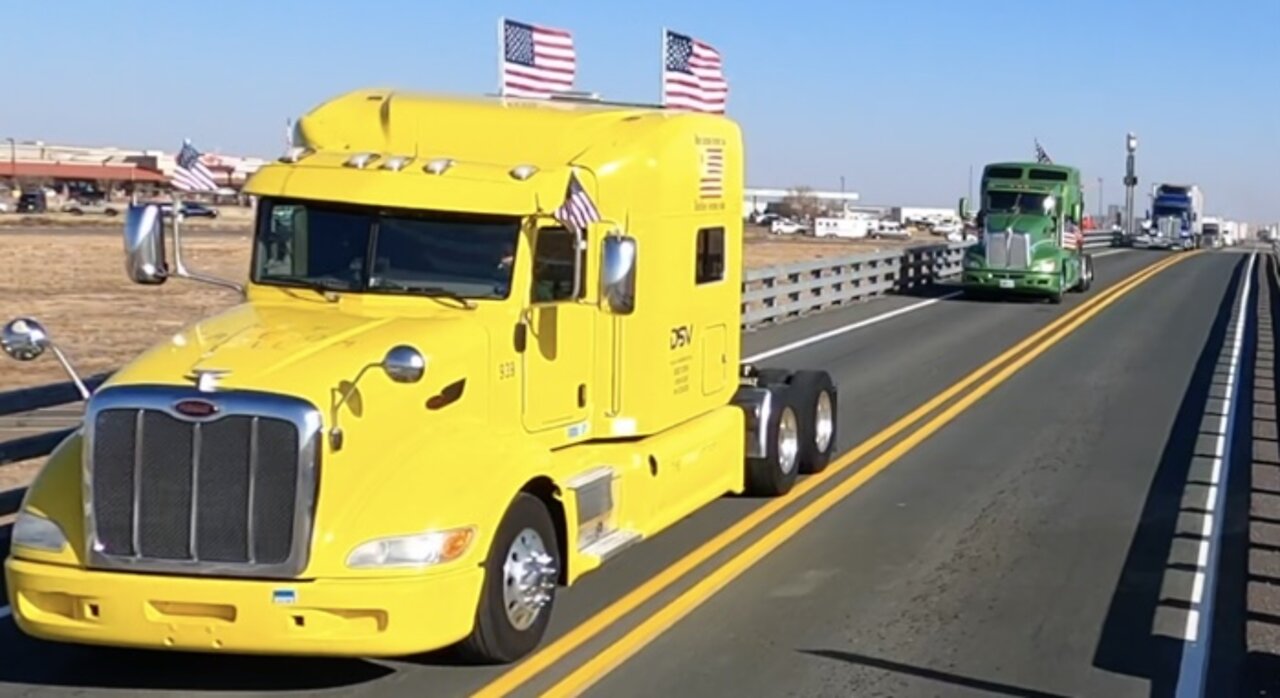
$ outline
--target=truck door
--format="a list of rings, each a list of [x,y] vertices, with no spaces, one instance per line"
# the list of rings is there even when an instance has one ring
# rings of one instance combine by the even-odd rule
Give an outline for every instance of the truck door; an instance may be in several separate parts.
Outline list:
[[[563,227],[545,227],[534,232],[530,304],[524,320],[526,339],[523,354],[523,420],[527,431],[541,431],[554,428],[567,428],[571,439],[581,434],[576,426],[587,419],[589,402],[594,397],[590,389],[596,308],[579,300],[583,297],[586,257],[575,234]],[[578,278],[574,277],[574,255],[578,257]]]

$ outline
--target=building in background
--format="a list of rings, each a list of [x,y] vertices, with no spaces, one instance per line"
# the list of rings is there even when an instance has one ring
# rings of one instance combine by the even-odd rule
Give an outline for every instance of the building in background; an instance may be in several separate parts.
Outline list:
[[[0,144],[0,187],[7,189],[10,196],[17,196],[19,192],[43,189],[54,196],[69,199],[94,199],[121,200],[136,194],[143,198],[165,195],[172,191],[171,178],[175,168],[176,151],[148,150],[26,142],[7,139]],[[229,196],[185,195],[194,198],[238,199],[246,179],[265,163],[262,159],[207,153],[200,158],[213,174],[216,182],[232,192]]]

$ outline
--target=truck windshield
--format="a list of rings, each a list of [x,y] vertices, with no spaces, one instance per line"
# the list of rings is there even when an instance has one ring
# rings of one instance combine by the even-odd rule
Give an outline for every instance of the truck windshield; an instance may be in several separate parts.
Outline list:
[[[308,287],[339,291],[417,295],[440,295],[464,298],[503,299],[509,293],[515,250],[521,223],[520,218],[406,210],[396,210],[309,201],[261,200],[255,237],[252,281],[264,285]]]
[[[987,195],[987,212],[992,213],[1009,213],[1016,212],[1032,214],[1039,214],[1044,212],[1045,194],[1007,191],[990,191]]]
[[[1180,206],[1164,205],[1156,205],[1153,210],[1154,217],[1185,217],[1186,209]]]

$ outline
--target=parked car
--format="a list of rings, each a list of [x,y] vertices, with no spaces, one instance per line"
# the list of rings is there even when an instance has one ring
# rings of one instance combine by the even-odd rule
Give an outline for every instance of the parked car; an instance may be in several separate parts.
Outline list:
[[[802,232],[807,230],[807,226],[801,223],[784,218],[779,218],[772,221],[770,229],[773,234],[792,234]]]
[[[202,203],[196,202],[184,202],[182,204],[182,211],[183,217],[189,218],[198,217],[215,218],[219,215],[218,210]],[[165,216],[171,216],[173,206],[171,201],[151,201],[142,203],[152,203],[158,206],[161,212]]]
[[[204,204],[196,202],[183,202],[182,207],[182,212],[184,217],[199,217],[216,218],[219,214],[218,210]]]
[[[43,191],[33,191],[21,193],[16,208],[16,213],[42,213],[47,211],[47,197]]]
[[[103,200],[81,200],[70,202],[62,206],[61,211],[75,215],[83,215],[86,213],[100,213],[107,216],[114,216],[119,213],[118,209]]]

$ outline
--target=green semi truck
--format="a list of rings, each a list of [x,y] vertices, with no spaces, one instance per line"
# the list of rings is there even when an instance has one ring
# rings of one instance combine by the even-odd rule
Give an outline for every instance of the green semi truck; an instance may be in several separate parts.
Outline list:
[[[1093,279],[1093,259],[1083,251],[1082,221],[1084,205],[1079,171],[1073,167],[1035,162],[1003,162],[988,164],[983,170],[977,219],[980,240],[966,250],[961,283],[967,295],[982,297],[1009,295],[1046,298],[1057,304],[1068,291],[1088,291]],[[969,216],[969,202],[961,198],[959,214],[966,220]]]

